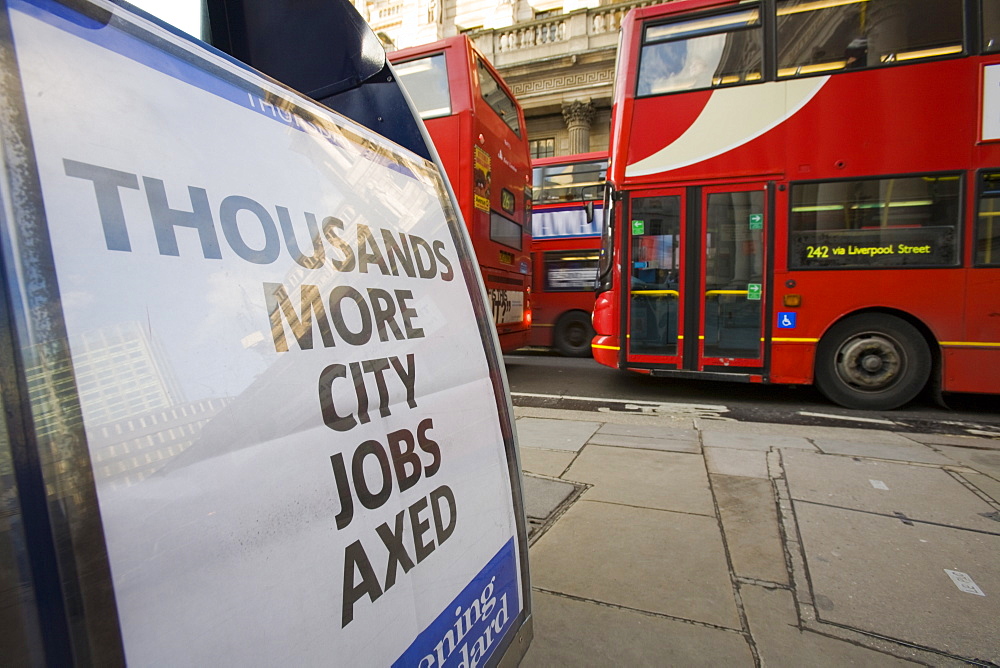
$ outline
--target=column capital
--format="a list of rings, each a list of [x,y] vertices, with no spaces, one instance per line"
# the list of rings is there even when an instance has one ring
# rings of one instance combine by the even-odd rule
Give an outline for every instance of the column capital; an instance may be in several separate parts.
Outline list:
[[[567,127],[582,126],[589,128],[594,118],[596,110],[591,99],[588,98],[562,102],[562,114]]]

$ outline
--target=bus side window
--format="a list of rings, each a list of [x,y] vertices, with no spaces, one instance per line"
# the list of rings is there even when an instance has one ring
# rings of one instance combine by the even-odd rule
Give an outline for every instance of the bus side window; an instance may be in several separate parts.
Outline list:
[[[505,91],[497,80],[484,63],[477,58],[476,62],[479,78],[480,92],[482,97],[493,110],[517,136],[521,138],[521,133],[516,103]]]
[[[395,65],[394,69],[424,120],[447,116],[452,113],[451,98],[445,54],[437,54]]]
[[[1000,172],[994,171],[983,173],[980,177],[980,184],[974,262],[975,266],[1000,266]]]
[[[636,94],[645,96],[760,81],[762,77],[762,32],[759,9],[747,9],[725,15],[671,23],[650,25],[645,29]]]
[[[906,3],[884,0],[872,0],[866,3],[816,3],[799,0],[779,0],[777,7],[777,28],[778,78],[790,77],[897,63],[938,56],[961,54],[963,49],[963,13],[961,0],[910,0]],[[802,35],[823,36],[815,39],[803,39]]]
[[[961,176],[945,174],[888,178],[876,178],[792,184],[791,199],[789,266],[794,269],[813,268],[872,268],[909,266],[930,267],[953,267],[959,264]]]
[[[995,0],[982,0],[982,47],[984,52],[993,52],[1000,51],[1000,3],[995,2]]]

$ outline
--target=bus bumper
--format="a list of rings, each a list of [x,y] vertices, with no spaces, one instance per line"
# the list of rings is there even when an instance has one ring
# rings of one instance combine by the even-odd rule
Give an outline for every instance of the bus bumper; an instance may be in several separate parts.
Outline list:
[[[597,362],[610,367],[617,368],[620,345],[618,337],[616,336],[597,335],[593,339],[591,344],[592,348],[593,357]]]

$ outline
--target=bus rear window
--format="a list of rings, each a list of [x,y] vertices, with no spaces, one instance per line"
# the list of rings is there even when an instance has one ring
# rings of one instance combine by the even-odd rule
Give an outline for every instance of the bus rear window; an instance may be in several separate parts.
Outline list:
[[[598,271],[599,254],[597,250],[573,250],[571,251],[549,251],[544,254],[544,268],[545,290],[549,292],[594,292]]]
[[[506,92],[494,76],[481,60],[477,58],[477,66],[479,77],[480,94],[485,101],[517,136],[521,136],[516,103]]]
[[[533,169],[535,203],[560,202],[569,202],[600,199],[603,195],[603,190],[607,169],[607,160],[540,166]]]
[[[452,110],[445,54],[437,54],[394,65],[394,70],[414,103],[422,119],[438,118],[450,115]]]
[[[793,269],[824,268],[949,267],[958,265],[961,177],[957,175],[929,175],[849,181],[836,181],[792,184],[791,189],[789,267]]]
[[[645,28],[636,95],[645,96],[762,81],[762,34],[760,9],[754,8],[725,14],[663,24],[653,24]]]
[[[490,240],[518,250],[522,249],[522,239],[523,229],[521,225],[509,219],[492,210],[490,221]]]
[[[980,181],[975,249],[975,266],[1000,266],[1000,171],[992,171],[981,174]]]
[[[908,62],[931,57],[962,54],[963,50],[963,21],[962,0],[908,0],[904,3],[896,0],[844,0],[837,2],[817,2],[813,0],[780,0],[777,4],[777,30],[778,78]]]

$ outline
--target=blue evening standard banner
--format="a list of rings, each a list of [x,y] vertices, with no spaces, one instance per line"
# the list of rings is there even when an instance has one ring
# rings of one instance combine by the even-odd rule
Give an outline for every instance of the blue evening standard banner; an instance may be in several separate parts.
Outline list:
[[[393,668],[416,666],[423,668],[454,666],[458,668],[475,668],[486,663],[495,651],[520,609],[514,543],[512,538],[455,599],[393,664]]]

